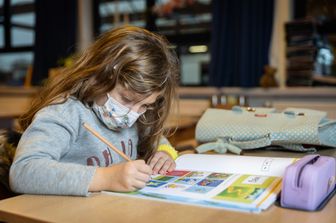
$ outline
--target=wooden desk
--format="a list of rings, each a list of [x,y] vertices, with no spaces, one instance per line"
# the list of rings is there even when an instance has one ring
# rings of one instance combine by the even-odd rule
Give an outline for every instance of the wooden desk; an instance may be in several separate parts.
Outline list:
[[[167,130],[172,131],[172,136],[171,134],[168,138],[169,142],[175,147],[178,147],[180,143],[181,143],[187,140],[191,140],[195,138],[195,128],[199,117],[185,116],[179,116],[178,118],[173,116],[170,116],[167,123],[165,127]]]
[[[25,112],[30,105],[33,97],[37,92],[39,90],[36,88],[32,88],[12,87],[0,87],[0,118],[16,118]]]
[[[272,205],[269,209],[258,214],[239,212],[172,203],[121,196],[109,195],[102,193],[95,193],[87,197],[53,196],[31,195],[22,195],[12,198],[0,201],[0,221],[24,223],[35,222],[105,222],[159,223],[169,222],[176,223],[184,223],[188,222],[199,223],[203,222],[208,223],[224,222],[229,223],[257,223],[269,222],[276,223],[334,223],[336,218],[336,195],[322,211],[314,212],[309,212],[285,209]],[[290,157],[300,157],[306,154],[278,151],[274,151],[257,150],[250,152],[246,152],[246,155]],[[333,156],[336,157],[336,149],[326,149],[320,151],[320,154]]]
[[[14,120],[24,113],[30,105],[33,97],[37,92],[38,90],[37,88],[9,87],[0,86],[0,128],[14,128]]]
[[[336,198],[335,196],[321,212],[307,212],[280,208],[274,205],[264,212],[257,214],[230,211],[219,209],[206,208],[158,201],[111,195],[100,193],[96,193],[86,197],[47,196],[29,195],[23,195],[0,201],[0,220],[8,222],[26,223],[35,222],[102,222],[108,222],[157,223],[162,223],[166,222],[173,223],[184,223],[188,222],[199,223],[203,222],[208,223],[224,222],[229,223],[257,223],[269,222],[276,223],[314,223],[318,222],[325,223],[334,223],[336,218]]]
[[[0,100],[0,107],[2,108],[0,111],[0,118],[16,118],[20,116],[24,111],[26,111],[30,104],[31,100],[29,97],[16,98],[10,97],[1,97]]]

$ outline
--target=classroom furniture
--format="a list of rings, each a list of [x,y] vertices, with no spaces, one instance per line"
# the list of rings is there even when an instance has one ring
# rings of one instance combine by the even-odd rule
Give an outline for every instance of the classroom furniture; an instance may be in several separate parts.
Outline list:
[[[29,106],[33,97],[37,92],[37,88],[29,87],[8,87],[2,86],[0,89],[0,128],[12,128],[14,124],[14,120],[24,113]]]
[[[283,209],[273,205],[270,209],[259,214],[253,214],[223,210],[198,207],[152,200],[147,200],[125,197],[108,195],[101,193],[94,193],[87,197],[55,196],[29,195],[22,195],[0,201],[0,221],[11,222],[41,222],[45,221],[52,222],[123,222],[172,222],[176,223],[181,222],[238,222],[251,223],[258,222],[287,223],[293,222],[308,223],[320,222],[327,223],[335,222],[336,216],[336,198],[335,196],[321,212],[308,212]],[[179,88],[180,104],[180,117],[171,116],[166,128],[176,128],[175,121],[177,121],[179,128],[170,138],[174,144],[179,145],[184,142],[194,145],[194,129],[198,119],[207,108],[213,106],[212,98],[219,99],[219,103],[225,102],[229,103],[243,97],[250,106],[273,106],[281,109],[289,106],[314,108],[328,111],[329,118],[336,118],[336,88],[303,88],[269,89],[254,88],[250,89],[234,88]],[[16,118],[27,109],[31,102],[32,97],[37,93],[38,88],[24,88],[0,87],[0,125],[6,119],[11,120]],[[305,154],[280,151],[255,150],[244,154],[262,156],[285,156],[298,157]],[[336,156],[336,149],[325,149],[318,152],[324,155]]]
[[[315,212],[308,212],[281,208],[276,205],[272,205],[269,209],[258,214],[239,212],[220,209],[210,208],[172,203],[167,202],[116,195],[110,195],[102,193],[93,193],[86,197],[60,196],[26,195],[21,195],[0,201],[0,221],[21,223],[40,222],[120,222],[131,222],[162,223],[166,222],[183,223],[187,222],[200,223],[214,223],[218,222],[235,223],[261,223],[265,222],[280,223],[314,223],[318,222],[329,223],[334,223],[336,218],[336,195],[331,199],[323,210]],[[279,151],[254,150],[246,152],[245,155],[258,156],[301,157],[304,153],[298,153]],[[319,152],[323,155],[328,155],[336,157],[336,149],[324,149]],[[189,153],[193,151],[186,151],[183,153]]]
[[[188,99],[189,100],[196,100],[198,104],[208,101],[212,105],[230,105],[227,107],[244,104],[253,107],[273,107],[279,110],[289,107],[306,108],[322,110],[328,112],[328,117],[331,118],[336,119],[336,87],[298,87],[276,88],[250,88],[228,87],[217,88],[209,87],[181,87],[179,90],[179,95],[182,100]],[[245,101],[243,101],[239,99],[244,99]]]
[[[226,103],[237,101],[239,105],[239,98],[245,98],[246,102],[243,103],[251,106],[271,106],[280,108],[287,104],[294,105],[297,107],[303,107],[311,106],[311,108],[318,108],[321,110],[331,111],[332,115],[336,117],[336,87],[302,87],[280,88],[270,88],[266,89],[262,88],[248,88],[224,87],[220,88],[210,87],[180,87],[178,90],[179,97],[181,102],[180,111],[181,115],[198,115],[203,112],[206,107],[211,106],[214,102],[212,100],[216,98],[218,99],[217,103],[223,103],[226,99]],[[38,91],[39,87],[31,87],[27,88],[19,87],[10,87],[0,86],[0,117],[9,116],[15,117],[23,113],[31,101]]]
[[[0,220],[8,222],[24,223],[37,222],[88,222],[92,223],[97,222],[113,222],[162,223],[166,222],[183,223],[189,222],[198,223],[214,223],[218,222],[235,223],[252,223],[256,222],[261,223],[265,222],[280,223],[292,223],[290,222],[311,223],[319,222],[328,223],[334,223],[336,216],[336,196],[332,199],[323,211],[315,212],[307,212],[280,208],[273,205],[270,209],[258,214],[245,213],[223,210],[207,208],[164,202],[111,195],[100,193],[96,193],[86,197],[45,196],[31,195],[22,195],[6,200],[0,201]]]
[[[181,144],[185,144],[185,142],[195,138],[195,128],[199,117],[191,116],[170,116],[168,120],[166,126],[165,124],[165,128],[169,131],[168,136],[169,141],[173,146],[178,148]]]
[[[308,87],[286,88],[271,88],[267,89],[261,88],[239,88],[225,87],[221,88],[213,87],[179,87],[178,92],[179,95],[178,110],[179,115],[171,114],[166,124],[165,128],[171,130],[172,134],[168,137],[172,144],[174,146],[181,150],[188,148],[193,144],[195,129],[198,120],[206,109],[210,107],[226,108],[229,109],[235,105],[258,107],[273,107],[279,110],[282,110],[288,107],[295,107],[316,109],[328,112],[328,118],[336,119],[336,88],[332,87]],[[32,98],[36,95],[39,89],[38,87],[31,87],[27,88],[19,87],[8,87],[2,86],[0,89],[0,128],[10,128],[15,126],[15,120],[24,113],[31,103]]]
[[[274,107],[280,109],[286,106],[290,106],[310,108],[324,110],[330,113],[330,118],[336,118],[336,87],[304,87],[282,88],[271,88],[267,89],[261,88],[243,88],[225,87],[221,88],[209,87],[180,87],[178,90],[180,101],[180,116],[200,116],[206,108],[215,104],[230,103],[244,104],[255,107],[260,106]],[[33,97],[38,91],[37,87],[24,88],[22,87],[10,87],[0,86],[0,118],[5,117],[16,117],[22,114],[30,104]],[[245,102],[240,102],[242,98]]]
[[[319,61],[317,58],[319,50],[322,46],[326,46],[327,42],[325,37],[318,32],[317,26],[318,24],[312,19],[297,19],[299,20],[290,21],[285,24],[286,38],[286,57],[287,61],[286,76],[287,77],[286,84],[289,86],[310,86],[314,83],[312,77],[316,75],[322,76],[323,75],[328,75],[325,72],[327,66],[321,63],[321,58]],[[317,70],[317,67],[325,67],[326,68]]]

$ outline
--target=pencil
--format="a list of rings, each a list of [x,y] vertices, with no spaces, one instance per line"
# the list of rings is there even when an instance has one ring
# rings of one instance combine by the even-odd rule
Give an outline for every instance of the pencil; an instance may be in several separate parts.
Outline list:
[[[104,143],[117,153],[126,160],[129,161],[131,161],[131,159],[125,154],[121,151],[119,150],[108,141],[104,138],[97,132],[93,129],[86,123],[83,123],[83,127],[95,136]]]

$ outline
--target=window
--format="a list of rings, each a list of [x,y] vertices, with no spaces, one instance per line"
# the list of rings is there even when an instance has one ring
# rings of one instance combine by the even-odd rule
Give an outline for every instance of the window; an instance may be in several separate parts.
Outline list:
[[[34,6],[34,0],[0,0],[0,73],[0,84],[21,85],[26,73],[28,67],[32,64],[33,58],[34,34],[35,19]]]
[[[194,85],[199,86],[208,84],[208,67],[210,59],[210,31],[212,18],[211,9],[211,0],[180,1],[179,5],[173,5],[179,1],[165,0],[122,0],[118,1],[108,0],[98,0],[98,12],[96,12],[96,21],[100,21],[96,25],[95,29],[98,34],[122,24],[129,24],[147,28],[148,29],[159,33],[166,36],[169,41],[174,45],[179,56],[181,64],[181,85]]]

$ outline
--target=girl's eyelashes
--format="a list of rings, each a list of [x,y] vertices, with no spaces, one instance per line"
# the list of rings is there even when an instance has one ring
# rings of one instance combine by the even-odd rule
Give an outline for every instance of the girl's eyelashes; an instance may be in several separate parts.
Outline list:
[[[123,102],[128,103],[134,102],[133,101],[133,99],[125,97],[126,96],[122,96],[121,98]]]

